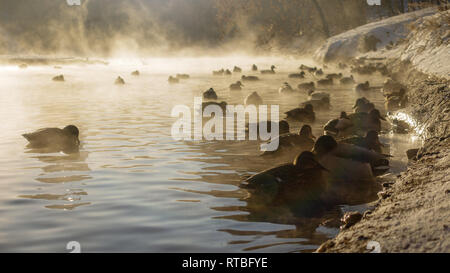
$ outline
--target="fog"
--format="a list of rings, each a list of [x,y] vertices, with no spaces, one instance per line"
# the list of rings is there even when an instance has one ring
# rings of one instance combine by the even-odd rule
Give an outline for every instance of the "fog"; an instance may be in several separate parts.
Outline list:
[[[0,0],[0,54],[87,56],[106,57],[114,56],[185,55],[223,55],[233,52],[257,53],[278,52],[284,53],[294,50],[296,54],[306,54],[313,48],[313,44],[322,41],[329,36],[346,30],[366,22],[365,10],[367,5],[365,1],[335,0],[304,0],[286,1],[264,0],[239,1],[233,0],[83,0],[81,6],[69,6],[66,1],[43,0],[39,1],[25,0]]]

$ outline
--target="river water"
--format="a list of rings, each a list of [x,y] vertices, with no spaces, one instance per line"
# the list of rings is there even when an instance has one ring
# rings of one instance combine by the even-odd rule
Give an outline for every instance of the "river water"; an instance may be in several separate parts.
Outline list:
[[[180,104],[193,107],[194,97],[211,87],[215,87],[220,99],[232,104],[242,104],[246,95],[256,90],[263,98],[265,103],[280,105],[280,120],[286,112],[308,98],[303,93],[281,98],[277,90],[290,73],[296,72],[300,64],[314,64],[308,60],[298,60],[291,58],[253,58],[238,56],[220,58],[153,58],[142,60],[114,59],[107,65],[66,65],[59,69],[52,66],[30,66],[26,69],[10,66],[0,66],[0,220],[0,252],[68,252],[65,245],[70,241],[79,241],[83,252],[242,252],[307,252],[315,250],[322,242],[336,235],[339,229],[322,227],[320,223],[327,217],[336,218],[342,211],[350,208],[344,204],[320,219],[301,219],[288,212],[252,209],[246,202],[247,193],[238,186],[245,177],[282,163],[261,158],[258,141],[199,141],[195,142],[175,141],[171,136],[171,127],[176,118],[171,117],[172,107]],[[25,147],[28,142],[20,135],[44,127],[62,127],[74,123],[80,130],[81,149],[77,154],[49,153],[37,153]],[[315,136],[322,135],[322,125],[345,109],[350,112],[356,98],[361,97],[349,87],[338,86],[330,89],[332,110],[324,112],[316,112],[317,120],[312,125]],[[243,75],[253,74],[248,71],[252,63],[267,70],[273,63],[278,69],[275,75],[260,76],[262,81],[247,84],[242,91],[228,91],[228,85],[240,79],[240,75],[213,77],[211,71],[238,65],[244,69]],[[390,146],[392,171],[394,175],[406,168],[405,150],[418,146],[418,137],[385,133],[380,140]],[[167,82],[168,75],[187,72],[191,78],[172,85]],[[378,109],[383,109],[383,98],[380,92],[374,91],[364,95],[375,103]],[[120,75],[126,80],[126,86],[116,86],[113,81]],[[380,86],[384,78],[368,78],[373,86]],[[52,77],[64,73],[65,82],[52,82]],[[312,79],[287,81],[293,86]],[[129,74],[138,69],[142,74],[136,78]],[[292,131],[297,130],[302,124],[292,124]],[[367,78],[357,77],[358,82]]]

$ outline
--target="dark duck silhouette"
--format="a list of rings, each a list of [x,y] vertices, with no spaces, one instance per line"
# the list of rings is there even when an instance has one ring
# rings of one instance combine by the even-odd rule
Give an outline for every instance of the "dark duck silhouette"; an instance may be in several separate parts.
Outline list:
[[[332,200],[336,203],[340,203],[355,204],[377,199],[377,193],[381,188],[380,184],[376,182],[372,169],[372,166],[386,165],[386,156],[351,144],[343,143],[338,144],[332,136],[320,136],[314,146],[313,151],[319,163],[330,171],[325,174],[328,185],[328,195],[327,199]]]
[[[305,102],[300,103],[301,108],[302,107],[304,107],[308,104],[312,105],[315,110],[329,110],[330,108],[330,98],[328,97],[323,97],[320,99],[311,99]]]
[[[141,73],[137,70],[135,71],[134,71],[130,74],[133,76],[139,76],[140,74]]]
[[[315,120],[315,115],[313,106],[311,104],[307,104],[304,108],[297,108],[289,111],[285,113],[287,116],[287,118],[289,118],[302,122],[314,122]]]
[[[383,117],[382,117],[378,109],[374,109],[369,112],[370,113],[363,112],[350,114],[349,117],[353,125],[352,129],[353,129],[355,133],[362,132],[366,132],[372,130],[378,132],[382,131],[381,130],[381,120],[385,121],[387,120]]]
[[[242,81],[257,81],[260,79],[256,76],[247,76],[243,75],[241,78]]]
[[[229,89],[232,91],[238,91],[242,90],[243,85],[244,86],[241,82],[242,81],[237,81],[237,82],[230,85]]]
[[[203,93],[203,97],[204,99],[213,100],[217,100],[218,98],[217,94],[216,93],[213,88],[211,88],[209,89]]]
[[[242,69],[240,67],[234,66],[233,71],[235,73],[241,73],[242,71]]]
[[[309,215],[314,214],[321,209],[324,202],[323,196],[326,193],[327,185],[322,172],[328,172],[315,158],[311,152],[303,152],[296,157],[293,163],[286,164],[266,170],[258,174],[252,176],[242,183],[241,187],[247,189],[253,198],[256,198],[266,205],[279,206],[288,206],[294,208],[299,213]]]
[[[58,82],[64,82],[65,80],[65,79],[63,75],[60,75],[53,77],[52,80]]]
[[[28,148],[38,149],[42,148],[44,149],[48,149],[56,151],[76,151],[80,145],[79,136],[79,131],[77,127],[73,125],[68,125],[62,129],[56,128],[48,128],[40,129],[32,133],[24,134],[22,136],[29,141]]]
[[[124,79],[122,77],[118,76],[119,77],[115,80],[115,84],[118,85],[124,85],[125,83]]]
[[[252,70],[253,71],[257,71],[258,69],[256,65],[254,64],[253,63],[251,71]]]
[[[301,91],[312,91],[310,90],[314,91],[315,89],[315,83],[313,82],[309,82],[307,83],[302,83],[297,86],[297,88]]]
[[[170,84],[174,84],[179,83],[179,79],[175,77],[171,76],[169,76],[168,81]]]
[[[277,156],[281,154],[293,154],[297,155],[301,152],[305,151],[309,151],[313,148],[315,141],[315,137],[312,133],[312,129],[310,125],[303,125],[298,134],[290,133],[282,134],[280,129],[280,136],[270,142],[278,142],[278,149],[274,151],[266,151],[261,155],[265,156],[269,155],[273,156]]]
[[[324,131],[325,135],[329,135],[334,136],[336,137],[341,135],[345,131],[353,126],[353,124],[348,117],[346,112],[341,112],[340,117],[336,119],[333,119],[327,122],[324,127]]]
[[[301,73],[293,73],[288,75],[288,79],[289,78],[303,79],[305,76],[305,72],[302,71]]]
[[[271,70],[262,70],[260,71],[262,75],[263,74],[275,74],[275,70],[274,69],[276,68],[273,64],[270,69]]]

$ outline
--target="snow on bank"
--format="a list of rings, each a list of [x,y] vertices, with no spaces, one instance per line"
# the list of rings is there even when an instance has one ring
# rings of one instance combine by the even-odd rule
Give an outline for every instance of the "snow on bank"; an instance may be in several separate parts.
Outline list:
[[[391,42],[395,43],[397,41],[406,37],[408,33],[407,25],[412,22],[420,18],[434,14],[437,10],[434,8],[430,8],[404,14],[362,26],[330,38],[315,52],[314,59],[320,62],[326,62],[335,61],[341,59],[347,59],[356,57],[362,53],[360,51],[365,38],[375,37],[381,41],[376,44],[377,49],[383,48]]]

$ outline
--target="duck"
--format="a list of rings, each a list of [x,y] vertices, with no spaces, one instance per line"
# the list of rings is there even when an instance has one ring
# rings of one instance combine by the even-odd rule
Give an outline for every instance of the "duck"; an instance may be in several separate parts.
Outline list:
[[[402,90],[403,92],[397,95],[391,95],[386,97],[385,100],[385,109],[388,111],[396,111],[400,109],[405,108],[408,102],[408,98],[405,94],[404,92],[405,92],[403,88]]]
[[[242,69],[240,67],[234,66],[233,71],[235,73],[241,73],[242,71]]]
[[[370,113],[363,112],[350,114],[349,117],[353,124],[353,128],[356,132],[361,131],[366,132],[372,130],[379,132],[381,131],[381,120],[385,121],[387,120],[383,117],[382,117],[378,109],[374,109],[369,112]]]
[[[292,133],[283,134],[282,135],[280,131],[280,136],[270,142],[278,142],[278,149],[274,151],[265,151],[262,155],[264,156],[269,155],[276,156],[283,152],[295,153],[296,155],[302,151],[309,151],[313,148],[315,141],[316,137],[312,133],[312,129],[310,125],[303,125],[298,134],[290,134]]]
[[[326,191],[327,185],[323,173],[328,171],[315,158],[313,153],[306,151],[299,154],[292,163],[284,164],[261,172],[250,177],[241,184],[241,187],[249,191],[252,198],[257,198],[263,204],[277,206],[294,206],[298,212],[309,214],[314,213],[321,205],[323,201],[323,195]]]
[[[330,94],[326,92],[316,92],[312,90],[309,90],[308,93],[308,98],[311,100],[320,100],[324,98],[326,98],[330,99]]]
[[[288,75],[288,78],[290,78],[303,79],[305,75],[305,72],[302,71],[301,73],[293,73]]]
[[[64,82],[65,80],[65,79],[63,75],[60,75],[53,77],[52,80],[58,82]]]
[[[133,76],[139,76],[140,74],[141,73],[137,70],[134,71],[130,74]]]
[[[214,105],[215,106],[219,106],[221,109],[224,115],[226,114],[226,110],[227,104],[225,101],[220,102],[220,103],[212,101],[207,101],[209,102],[203,102],[202,105],[202,112],[204,112],[206,107]]]
[[[280,87],[278,91],[279,91],[279,94],[292,94],[294,91],[294,89],[290,86],[288,82],[284,82],[282,86]]]
[[[317,81],[317,85],[320,86],[328,86],[333,85],[333,79],[331,78],[329,79],[322,79]]]
[[[186,74],[176,74],[176,78],[179,79],[189,79],[190,77],[190,75]]]
[[[226,69],[224,73],[224,74],[228,76],[233,74],[232,73],[229,69]]]
[[[325,135],[318,138],[312,151],[320,164],[330,172],[325,173],[327,184],[327,192],[328,200],[333,200],[337,203],[343,203],[352,204],[359,203],[377,198],[377,193],[381,188],[380,184],[376,182],[372,169],[372,166],[386,165],[386,156],[351,144],[343,143],[337,143],[333,136]]]
[[[217,100],[218,98],[217,94],[216,93],[213,88],[211,88],[209,89],[203,93],[203,97],[204,99],[213,100]]]
[[[250,70],[254,71],[258,71],[258,67],[254,64],[252,65],[252,69]]]
[[[314,74],[314,75],[318,77],[324,75],[324,73],[322,69],[319,69],[315,71]]]
[[[311,104],[307,104],[302,108],[297,108],[289,111],[285,113],[287,116],[287,118],[289,118],[302,122],[314,122],[315,120],[315,115],[313,106]]]
[[[309,82],[307,83],[302,83],[297,86],[297,88],[301,91],[310,91],[310,90],[314,91],[315,89],[315,83],[313,82]]]
[[[336,137],[340,136],[338,135],[344,134],[345,131],[353,126],[353,124],[345,111],[344,111],[340,113],[340,117],[336,119],[333,119],[327,122],[324,127],[324,131],[325,135],[330,135]]]
[[[352,75],[348,77],[344,77],[340,79],[340,83],[343,85],[355,84],[355,81],[353,75]]]
[[[247,76],[243,75],[241,78],[242,81],[257,81],[260,79],[256,76]]]
[[[243,85],[244,86],[241,82],[242,81],[237,81],[237,82],[230,85],[229,89],[232,91],[238,91],[242,90]]]
[[[58,128],[46,128],[40,129],[32,133],[28,133],[22,135],[29,143],[28,147],[33,148],[50,148],[59,151],[72,150],[76,150],[80,144],[79,135],[79,129],[74,125],[68,125],[62,129]]]
[[[369,91],[370,89],[370,84],[367,80],[366,82],[357,84],[354,88],[354,90],[358,92]]]
[[[337,80],[342,78],[343,76],[343,74],[341,73],[330,73],[332,74],[327,74],[326,77],[326,79],[330,79]]]
[[[310,73],[315,73],[313,72],[317,71],[317,67],[310,67],[302,64],[299,68],[299,69],[303,71],[305,70],[309,72]]]
[[[379,135],[377,131],[371,130],[369,131],[368,131],[365,137],[357,136],[346,138],[340,141],[342,143],[346,143],[351,144],[370,150],[374,151],[381,154],[382,152],[382,147],[385,147],[384,146],[379,140]]]
[[[222,76],[224,74],[225,70],[222,68],[221,70],[213,71],[213,75],[216,76]]]
[[[255,105],[257,106],[263,104],[263,100],[262,99],[258,94],[257,92],[254,92],[250,94],[245,98],[244,103],[246,105]]]
[[[276,68],[273,64],[270,69],[271,70],[262,70],[260,71],[262,75],[263,74],[275,74],[275,70],[274,69]]]
[[[354,113],[366,112],[367,113],[374,109],[374,105],[367,99],[364,97],[362,97],[357,99],[354,106],[353,105]]]
[[[328,97],[324,97],[320,99],[312,99],[305,102],[300,103],[301,108],[302,107],[304,107],[308,104],[312,105],[314,109],[319,110],[329,110],[330,108],[330,98]]]
[[[175,77],[171,76],[169,76],[168,81],[171,85],[172,84],[179,83],[179,79]]]

